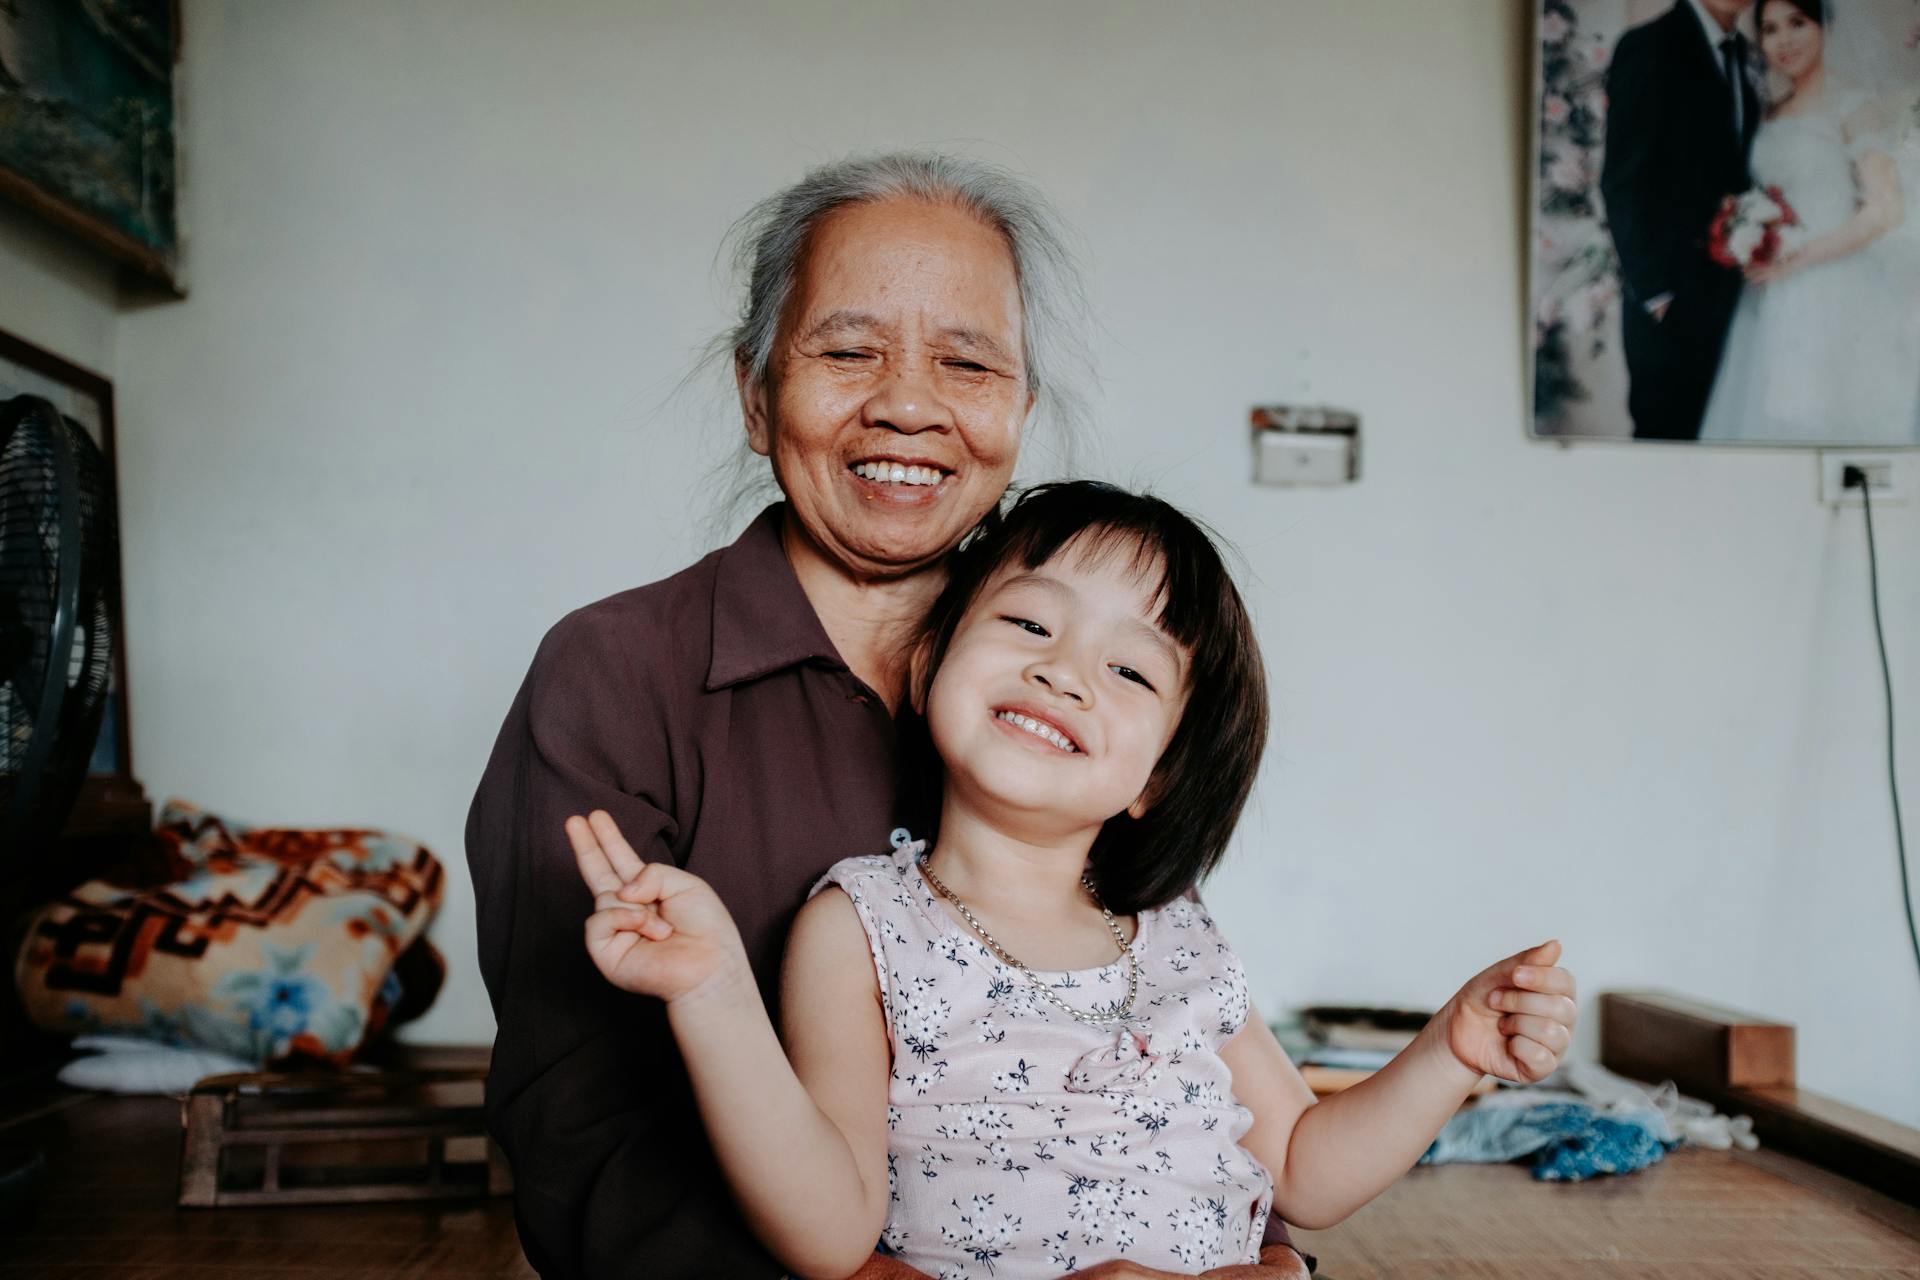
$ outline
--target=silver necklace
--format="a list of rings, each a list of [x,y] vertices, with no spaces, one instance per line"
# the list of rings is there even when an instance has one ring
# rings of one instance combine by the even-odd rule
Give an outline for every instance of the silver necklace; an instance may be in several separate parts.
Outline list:
[[[1079,1010],[1061,999],[1041,977],[997,942],[960,898],[940,880],[923,858],[918,864],[922,873],[938,892],[951,903],[994,955],[1004,963],[1024,975],[1048,1001],[1078,1021],[1096,1026],[1108,1026],[1126,1021],[1137,994],[1139,982],[1139,963],[1121,927],[1095,890],[1089,876],[1083,872],[1081,882],[1100,910],[1122,956],[1129,964],[1128,990],[1124,1001],[1111,1013],[1102,1013]]]

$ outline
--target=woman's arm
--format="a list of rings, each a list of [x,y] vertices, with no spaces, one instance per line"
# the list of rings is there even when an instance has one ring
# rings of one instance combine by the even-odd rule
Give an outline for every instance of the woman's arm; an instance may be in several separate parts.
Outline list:
[[[589,608],[572,615],[549,633],[508,715],[473,801],[467,829],[467,855],[476,899],[479,962],[498,1023],[486,1100],[488,1126],[512,1165],[520,1240],[535,1268],[548,1275],[620,1275],[642,1257],[653,1280],[720,1274],[747,1280],[774,1280],[781,1271],[746,1231],[698,1124],[661,1004],[616,989],[600,978],[581,944],[581,924],[592,907],[561,826],[568,814],[608,808],[649,860],[669,858],[679,828],[667,807],[670,750],[652,672],[635,663],[632,617]]]
[[[809,1079],[804,1084],[774,1031],[730,915],[706,882],[667,863],[642,864],[605,813],[566,824],[583,877],[596,889],[596,911],[586,924],[586,947],[605,978],[624,989],[663,1000],[712,1150],[750,1227],[777,1261],[802,1277],[842,1277],[854,1272],[871,1255],[887,1211],[885,1102],[888,1057],[875,973],[859,921],[844,893],[821,894],[803,908],[793,927],[783,973],[783,997],[796,1000],[795,1017],[809,1025],[795,1052]],[[821,1088],[818,1102],[807,1084]]]
[[[1895,162],[1885,150],[1868,149],[1855,158],[1854,165],[1861,198],[1853,217],[1836,229],[1809,242],[1774,263],[1748,272],[1748,278],[1756,283],[1766,283],[1804,269],[1857,253],[1899,226],[1906,216],[1905,203]],[[1871,128],[1873,121],[1864,113],[1848,123],[1850,136]]]

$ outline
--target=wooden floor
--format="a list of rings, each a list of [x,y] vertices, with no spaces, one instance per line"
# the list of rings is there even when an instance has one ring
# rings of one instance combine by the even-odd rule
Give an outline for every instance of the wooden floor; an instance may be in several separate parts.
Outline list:
[[[0,1278],[35,1276],[74,1280],[187,1280],[191,1277],[338,1277],[342,1280],[449,1277],[531,1277],[536,1274],[523,1258],[508,1200],[477,1201],[453,1207],[406,1205],[181,1210],[175,1206],[182,1139],[179,1102],[165,1098],[123,1098],[65,1093],[41,1102],[51,1110],[0,1130],[0,1141],[34,1141],[46,1151],[50,1167],[47,1193],[34,1222],[10,1235],[0,1234]],[[0,1104],[19,1115],[18,1100]]]
[[[1419,1170],[1334,1231],[1300,1234],[1331,1280],[1538,1280],[1542,1277],[1621,1280],[1868,1280],[1920,1280],[1920,1213],[1792,1160],[1764,1152],[1749,1156],[1687,1150],[1640,1174],[1574,1186],[1534,1183],[1519,1166],[1458,1166]],[[47,1195],[34,1222],[0,1238],[0,1280],[39,1276],[71,1280],[183,1280],[187,1277],[520,1277],[533,1275],[520,1253],[509,1204],[498,1200],[449,1209],[411,1206],[188,1210],[174,1207],[180,1145],[179,1105],[169,1099],[125,1099],[55,1092],[0,1099],[0,1141],[34,1140],[47,1150],[52,1170]]]

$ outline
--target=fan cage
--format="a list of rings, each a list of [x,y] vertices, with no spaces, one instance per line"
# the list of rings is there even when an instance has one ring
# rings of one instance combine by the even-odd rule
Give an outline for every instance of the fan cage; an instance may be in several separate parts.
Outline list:
[[[107,701],[113,662],[113,605],[118,593],[117,539],[108,464],[89,434],[41,398],[22,396],[0,405],[0,855],[25,851],[57,834],[87,773]],[[65,635],[56,635],[64,590],[68,596]]]

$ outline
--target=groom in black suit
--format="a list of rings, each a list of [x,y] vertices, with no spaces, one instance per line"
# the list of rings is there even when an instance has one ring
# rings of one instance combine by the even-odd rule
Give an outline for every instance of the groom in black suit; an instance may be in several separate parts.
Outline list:
[[[1665,15],[1628,30],[1617,43],[1607,77],[1608,113],[1601,191],[1623,274],[1623,346],[1629,373],[1629,406],[1636,438],[1696,439],[1742,283],[1741,274],[1712,262],[1707,246],[1709,228],[1724,197],[1750,187],[1748,156],[1762,110],[1751,72],[1750,43],[1735,24],[1754,0],[1679,0]]]

